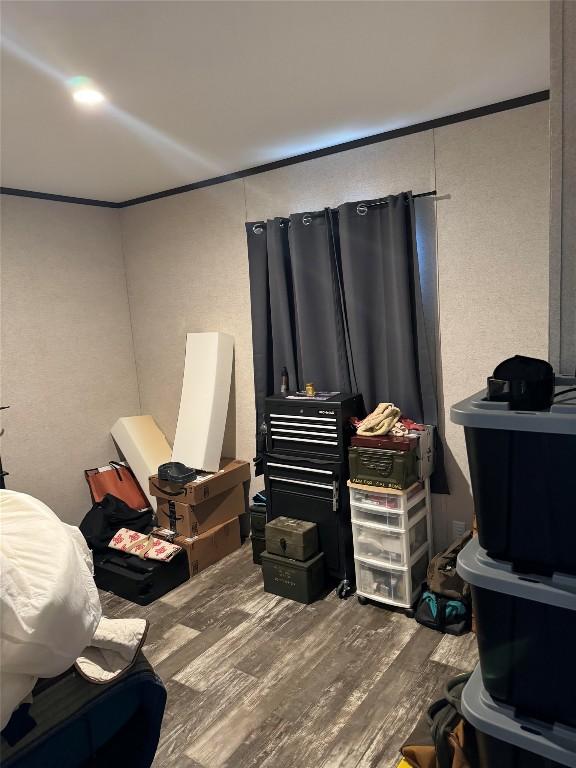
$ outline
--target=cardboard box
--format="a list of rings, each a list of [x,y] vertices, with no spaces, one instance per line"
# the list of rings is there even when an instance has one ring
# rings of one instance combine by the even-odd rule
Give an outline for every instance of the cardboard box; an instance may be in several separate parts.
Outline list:
[[[187,552],[191,577],[199,573],[233,552],[241,546],[239,520],[235,517],[233,520],[209,530],[193,539],[177,535],[172,542],[182,547]]]
[[[172,530],[185,537],[192,538],[226,522],[238,517],[245,512],[245,497],[243,484],[241,483],[225,491],[196,505],[185,504],[160,498],[158,499],[157,516],[159,526]]]
[[[193,505],[197,505],[239,484],[250,480],[250,466],[248,462],[235,459],[223,458],[218,472],[185,485],[181,485],[159,480],[157,475],[151,476],[149,480],[150,493],[157,498]]]

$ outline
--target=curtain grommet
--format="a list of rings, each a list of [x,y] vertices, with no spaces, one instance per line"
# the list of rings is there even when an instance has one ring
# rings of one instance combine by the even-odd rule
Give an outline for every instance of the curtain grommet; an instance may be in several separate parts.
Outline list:
[[[253,226],[253,233],[258,235],[262,233],[264,230],[263,231],[263,226],[259,224],[257,224]]]
[[[312,222],[312,217],[310,214],[306,214],[302,217],[302,221],[303,225],[307,226],[311,224]]]
[[[366,204],[362,203],[360,203],[359,205],[358,203],[356,210],[357,214],[363,216],[367,214],[368,208]]]

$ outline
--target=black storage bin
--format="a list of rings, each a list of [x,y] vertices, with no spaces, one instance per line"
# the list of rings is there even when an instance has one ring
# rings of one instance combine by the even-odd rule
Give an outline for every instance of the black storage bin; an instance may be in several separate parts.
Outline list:
[[[480,768],[561,768],[565,766],[576,767],[576,731],[568,728],[556,727],[535,720],[520,718],[513,708],[496,703],[486,690],[483,683],[478,665],[462,692],[461,703],[463,716],[476,730]]]
[[[513,562],[517,570],[548,575],[555,571],[576,575],[576,391],[559,396],[550,410],[529,412],[511,411],[507,403],[487,401],[483,391],[451,407],[451,421],[464,426],[480,543],[491,557]],[[556,377],[556,393],[576,385],[576,377]]]
[[[251,538],[251,543],[253,555],[253,562],[256,564],[261,565],[261,554],[266,550],[266,545],[265,538],[252,535]]]
[[[265,591],[306,604],[310,603],[320,596],[324,587],[325,574],[323,553],[318,554],[306,561],[300,561],[265,552],[261,555]]]
[[[550,577],[527,576],[514,573],[509,563],[492,560],[480,546],[478,539],[474,537],[459,555],[457,570],[461,577],[470,584],[476,619],[479,654],[484,686],[494,699],[516,708],[519,714],[576,729],[576,665],[574,657],[576,645],[576,578],[562,575]]]
[[[147,605],[188,580],[190,576],[187,552],[183,550],[177,553],[170,561],[144,560],[134,555],[110,549],[108,553],[94,554],[94,573],[95,583],[99,588],[141,605]]]

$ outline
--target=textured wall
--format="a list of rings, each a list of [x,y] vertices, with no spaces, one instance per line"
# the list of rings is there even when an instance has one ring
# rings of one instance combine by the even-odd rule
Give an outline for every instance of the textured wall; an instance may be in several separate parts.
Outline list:
[[[441,198],[437,204],[440,326],[443,385],[446,416],[447,457],[453,494],[446,499],[448,518],[466,520],[471,507],[467,479],[467,462],[462,428],[449,423],[449,406],[483,388],[487,377],[502,359],[517,353],[548,358],[548,210],[549,192],[548,103],[542,103],[438,129],[435,133],[437,189]]]
[[[138,374],[143,412],[152,414],[171,442],[174,437],[182,383],[187,332],[218,331],[229,333],[235,340],[233,389],[223,452],[249,460],[254,456],[253,435],[254,409],[249,285],[245,235],[245,207],[242,181],[235,181],[185,194],[140,205],[122,211],[123,237]]]
[[[9,475],[7,486],[39,497],[67,522],[78,523],[91,505],[82,470],[99,465],[117,455],[108,431],[118,416],[138,414],[139,408],[118,212],[94,207],[4,196],[2,202],[2,403],[12,406],[3,419],[6,432],[2,440],[2,458]]]
[[[235,377],[235,411],[231,415],[227,449],[248,460],[254,453],[254,420],[250,308],[244,222],[412,189],[416,193],[436,188],[445,199],[438,202],[438,250],[440,305],[442,403],[449,405],[482,387],[486,376],[501,359],[518,351],[547,357],[548,104],[539,104],[424,133],[413,135],[257,175],[253,177],[122,210],[124,246],[143,411],[152,413],[171,439],[175,428],[183,365],[186,330],[221,330],[233,334],[236,344]],[[472,507],[467,482],[462,430],[447,425],[448,459],[454,494],[435,499],[435,531],[438,545],[451,537],[451,519],[470,520]]]

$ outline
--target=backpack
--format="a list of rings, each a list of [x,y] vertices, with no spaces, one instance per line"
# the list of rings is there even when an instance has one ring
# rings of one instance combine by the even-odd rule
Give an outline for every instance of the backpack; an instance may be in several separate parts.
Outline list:
[[[479,768],[480,764],[478,755],[475,729],[463,717],[461,707],[461,693],[470,676],[470,672],[456,676],[447,681],[442,698],[435,702],[428,708],[427,715],[421,719],[412,734],[401,748],[401,753],[408,764],[414,768]]]
[[[90,549],[96,552],[103,552],[107,550],[109,542],[122,527],[145,534],[151,530],[153,522],[153,513],[151,509],[139,510],[133,509],[120,499],[110,494],[106,494],[100,502],[94,504],[82,521],[79,527]]]
[[[427,574],[427,583],[424,587],[422,596],[419,601],[415,613],[415,619],[421,624],[429,628],[455,635],[461,635],[470,630],[471,610],[470,588],[457,573],[456,567],[458,554],[472,537],[472,531],[467,531],[457,539],[445,550],[434,557],[429,564]]]

